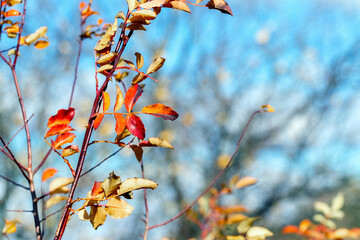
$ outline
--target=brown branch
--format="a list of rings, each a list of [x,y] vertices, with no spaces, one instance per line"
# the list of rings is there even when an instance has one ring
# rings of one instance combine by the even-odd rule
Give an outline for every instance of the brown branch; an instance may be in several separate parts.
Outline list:
[[[144,221],[145,225],[145,229],[143,237],[144,240],[148,239],[147,238],[148,233],[149,229],[149,211],[147,197],[147,191],[145,187],[144,190],[144,197],[145,213],[145,217]],[[141,165],[142,178],[145,178],[145,173],[143,160],[142,158]]]
[[[50,148],[40,163],[33,172],[34,174],[35,175],[38,170],[42,167],[51,153],[52,151],[52,147],[50,147]]]
[[[239,139],[235,150],[231,156],[227,164],[217,175],[203,192],[190,204],[179,213],[175,216],[168,220],[162,223],[155,225],[149,227],[148,230],[150,230],[166,225],[170,223],[178,218],[183,215],[198,202],[199,199],[207,193],[222,176],[227,169],[228,169],[237,153],[240,147],[240,145],[244,137],[247,130],[248,130],[249,126],[253,119],[255,115],[262,112],[262,110],[258,110],[253,113],[249,119],[243,130]]]

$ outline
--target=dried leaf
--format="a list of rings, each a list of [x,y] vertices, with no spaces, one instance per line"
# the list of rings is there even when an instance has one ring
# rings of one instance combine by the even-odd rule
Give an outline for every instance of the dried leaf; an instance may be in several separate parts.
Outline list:
[[[252,225],[255,221],[261,219],[258,217],[250,217],[240,222],[237,227],[237,230],[239,234],[244,234],[248,232]]]
[[[144,63],[144,59],[142,55],[139,53],[137,52],[135,53],[136,57],[136,64],[138,69],[141,69]]]
[[[57,113],[57,114],[50,117],[47,124],[47,127],[50,128],[56,125],[65,124],[69,124],[74,117],[75,113],[75,109],[74,108],[70,108],[66,110],[64,109],[60,109]]]
[[[57,178],[53,179],[51,183],[49,185],[49,190],[50,194],[61,193],[65,193],[69,192],[69,188],[67,187],[65,187],[73,182],[73,178],[60,177],[62,178]]]
[[[165,0],[154,0],[144,3],[140,4],[139,8],[140,7],[146,9],[150,9],[155,7],[159,7],[167,1]]]
[[[143,151],[142,147],[135,145],[131,145],[131,149],[133,150],[138,161],[139,162],[141,162],[142,161]]]
[[[128,89],[128,90],[126,93],[124,103],[126,108],[128,112],[132,112],[131,111],[134,105],[141,95],[143,91],[141,87],[137,84],[135,84],[135,85]]]
[[[115,198],[111,198],[106,205],[106,207],[105,209],[107,214],[112,217],[116,219],[121,219],[126,217],[130,215],[132,212],[134,208],[130,205],[124,200],[119,197],[113,197]]]
[[[74,131],[76,129],[71,128],[69,125],[65,124],[58,124],[60,125],[56,125],[50,128],[47,133],[46,132],[45,138],[50,137],[55,135],[59,135],[70,131]]]
[[[78,211],[78,216],[80,220],[85,221],[90,221],[90,217],[85,208]]]
[[[104,91],[102,92],[103,100],[103,112],[105,112],[109,109],[110,105],[110,97],[108,93]]]
[[[122,106],[124,102],[124,98],[120,88],[117,84],[116,86],[116,101],[114,107],[114,112],[118,111]]]
[[[221,11],[221,12],[226,14],[233,15],[232,11],[228,4],[223,0],[211,0],[205,5],[210,9],[215,9]]]
[[[203,1],[205,0],[196,0],[196,4],[198,4],[202,2]]]
[[[129,21],[128,19],[129,22],[134,24],[138,24],[143,25],[141,24],[148,25],[151,23],[150,20],[148,20],[143,17],[138,15],[139,16],[134,16],[130,17]]]
[[[149,188],[154,189],[159,185],[155,182],[147,179],[141,178],[130,178],[121,183],[120,187],[117,192],[117,195],[121,196],[122,195],[129,192],[140,189],[144,189],[144,188],[148,189]]]
[[[115,131],[117,134],[118,135],[122,133],[125,129],[125,119],[121,113],[114,113],[114,115],[116,123],[115,127]]]
[[[115,18],[114,23],[108,28],[106,32],[103,36],[98,44],[96,45],[95,50],[98,52],[106,52],[109,47],[110,47],[112,43],[111,42],[112,40],[115,35],[116,31],[118,28],[118,23],[117,18]]]
[[[154,116],[163,118],[165,120],[169,120],[173,121],[178,118],[178,113],[176,112],[171,108],[165,105],[158,103],[157,104],[149,105],[143,108],[141,112],[147,114],[153,115]]]
[[[97,62],[98,64],[102,65],[111,63],[116,59],[117,55],[117,53],[115,52],[111,52],[107,54],[106,54],[102,56],[101,56]]]
[[[94,124],[93,125],[95,130],[99,127],[104,116],[104,113],[101,113],[97,115],[94,121]]]
[[[76,153],[79,153],[80,151],[77,145],[70,145],[66,147],[65,147],[62,152],[62,156],[65,157],[71,156],[72,155]]]
[[[101,185],[101,186],[104,191],[106,197],[108,197],[113,194],[116,194],[117,190],[119,187],[121,183],[121,178],[112,172],[108,175],[110,176],[105,180],[104,181]]]
[[[173,8],[174,9],[181,10],[186,12],[191,13],[191,12],[188,6],[185,2],[181,1],[172,1],[170,2],[169,2],[163,5],[163,7]]]
[[[14,6],[14,5],[22,3],[22,0],[6,0],[6,4],[9,6]]]
[[[157,14],[152,10],[144,9],[140,10],[138,10],[134,12],[131,12],[131,15],[134,16],[141,16],[148,20],[152,20],[156,18]]]
[[[273,235],[273,233],[267,229],[263,227],[253,226],[255,227],[251,227],[247,233],[246,237],[247,237],[248,240],[265,240],[267,236],[268,237],[274,236]]]
[[[95,181],[92,188],[91,193],[91,197],[94,197],[98,195],[99,194],[103,193],[103,190],[101,186],[102,184],[102,182],[99,182]]]
[[[34,44],[35,48],[39,49],[43,49],[49,46],[50,44],[50,42],[44,40],[40,40],[38,41]]]
[[[102,66],[97,70],[97,73],[101,73],[105,71],[109,71],[112,70],[113,66],[114,65],[108,64],[106,64]]]
[[[126,18],[124,13],[125,12],[119,11],[115,17],[118,18],[122,19],[123,20],[127,19]]]
[[[47,27],[43,26],[38,29],[33,33],[26,37],[25,40],[26,44],[31,44],[37,41],[39,38],[44,37],[47,32]]]
[[[128,64],[131,68],[136,69],[135,64],[131,61],[127,60],[123,60],[124,62]]]
[[[137,137],[142,140],[145,138],[145,128],[140,118],[137,116],[133,114],[128,114],[126,118],[126,126],[130,133],[136,137]]]
[[[174,149],[171,144],[167,141],[163,139],[155,137],[152,137],[147,140],[149,141],[144,141],[140,142],[139,146],[142,147],[162,147],[167,148]]]
[[[91,207],[90,216],[90,221],[94,229],[96,229],[100,226],[103,225],[106,219],[107,215],[104,207],[92,205]]]
[[[137,0],[127,0],[129,11],[130,12],[134,10],[134,9],[138,7],[139,4]]]
[[[141,31],[146,31],[146,29],[142,24],[134,23],[135,24],[131,24],[127,25],[126,30]]]
[[[159,58],[156,58],[152,64],[151,64],[147,70],[147,74],[150,74],[157,71],[158,70],[162,67],[165,61],[165,58],[157,57]]]
[[[262,106],[261,105],[261,110],[264,112],[275,112],[275,110],[271,105],[267,104]]]
[[[71,143],[76,136],[74,136],[76,135],[70,132],[66,132],[66,133],[59,135],[56,139],[53,145],[54,148],[57,149],[61,149],[61,146],[67,143]]]
[[[54,168],[49,168],[45,169],[42,175],[41,181],[44,182],[48,179],[52,177],[56,174],[58,170]]]
[[[52,207],[52,206],[57,204],[65,200],[67,200],[67,198],[68,197],[59,195],[55,195],[51,197],[46,201],[45,207],[48,208]]]
[[[239,189],[240,188],[246,187],[257,183],[257,179],[252,177],[243,177],[245,178],[241,178],[235,185],[235,188]]]

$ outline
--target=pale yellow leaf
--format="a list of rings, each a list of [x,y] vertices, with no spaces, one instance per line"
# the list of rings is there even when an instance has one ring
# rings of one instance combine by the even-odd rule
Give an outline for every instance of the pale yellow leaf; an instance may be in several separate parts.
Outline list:
[[[105,208],[99,206],[93,205],[92,207],[91,205],[90,217],[90,221],[94,229],[96,229],[100,226],[104,224],[105,221],[107,216]]]
[[[237,189],[252,185],[256,183],[257,183],[257,179],[252,177],[243,177],[245,178],[241,178],[235,185],[235,189],[236,187]]]
[[[146,9],[150,9],[155,7],[159,7],[167,1],[165,0],[154,0],[144,3],[141,4],[140,7]]]
[[[99,73],[106,71],[110,71],[113,67],[113,65],[107,64],[106,64],[102,66],[96,71]]]
[[[167,7],[175,9],[184,11],[190,13],[191,13],[191,12],[188,6],[185,2],[181,1],[173,1],[169,2],[165,4],[164,3],[164,7]]]
[[[117,84],[116,86],[116,101],[114,107],[114,112],[118,111],[122,106],[124,102],[124,98],[120,88]]]
[[[275,112],[275,110],[271,105],[267,104],[262,106],[261,105],[261,110],[264,112]]]
[[[56,178],[52,180],[52,181],[49,185],[49,190],[50,194],[61,193],[65,193],[69,192],[69,188],[67,187],[65,187],[73,182],[73,178],[59,177],[61,178]]]
[[[162,67],[165,61],[165,59],[160,57],[159,57],[157,58],[156,58],[152,64],[151,64],[147,70],[147,74],[150,74],[157,71],[158,70]]]
[[[237,230],[239,234],[244,234],[248,232],[252,225],[256,220],[261,219],[258,217],[250,217],[240,222],[237,227]]]
[[[138,10],[134,12],[130,13],[134,16],[141,16],[148,20],[152,20],[156,18],[157,15],[156,14],[154,11],[146,9],[141,9],[143,10]]]
[[[110,52],[110,53],[104,55],[100,57],[98,61],[96,62],[101,65],[107,64],[112,62],[116,59],[117,55],[118,54],[114,52]]]
[[[26,44],[30,44],[36,42],[39,38],[44,37],[45,37],[45,35],[47,31],[47,27],[43,26],[38,29],[33,33],[26,37],[25,40]]]
[[[130,12],[134,10],[134,9],[138,7],[139,4],[137,0],[127,0],[129,11]]]
[[[264,240],[267,238],[265,237],[269,237],[273,236],[273,233],[267,229],[263,227],[253,226],[255,227],[251,227],[248,231],[246,237],[247,240]]]
[[[80,220],[85,221],[90,221],[90,217],[85,208],[78,211],[78,216]]]
[[[104,191],[106,197],[108,197],[111,195],[116,193],[121,183],[121,178],[112,172],[108,175],[110,176],[105,180],[103,182],[101,185],[101,187]]]
[[[59,195],[55,195],[51,197],[46,201],[45,207],[46,205],[46,209],[47,208],[53,207],[52,206],[57,204],[65,200],[67,200],[67,197]]]
[[[156,188],[158,184],[150,180],[141,178],[130,178],[121,183],[120,187],[117,192],[117,195],[121,195],[138,189],[149,188],[154,189]]]
[[[111,198],[106,205],[106,210],[107,214],[114,218],[119,219],[125,218],[131,214],[134,208],[130,205],[124,200],[119,197],[113,197],[115,198]]]

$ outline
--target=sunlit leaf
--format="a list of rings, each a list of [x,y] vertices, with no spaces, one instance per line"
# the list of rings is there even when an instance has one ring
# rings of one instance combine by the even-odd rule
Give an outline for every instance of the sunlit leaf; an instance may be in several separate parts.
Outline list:
[[[5,17],[20,16],[21,14],[18,10],[12,9],[4,13],[4,17]]]
[[[118,54],[114,52],[110,52],[110,53],[104,55],[100,57],[98,61],[96,62],[101,65],[108,64],[112,62],[116,59],[117,55]]]
[[[42,175],[41,180],[43,182],[44,182],[48,179],[52,177],[56,174],[58,170],[54,168],[48,168],[46,169],[45,169]]]
[[[82,2],[79,4],[79,8],[80,10],[86,7],[88,5],[86,3]]]
[[[255,221],[261,219],[258,217],[250,217],[240,222],[237,227],[237,230],[239,234],[243,234],[247,233],[249,229],[250,229],[252,225]]]
[[[105,112],[109,109],[110,105],[110,97],[108,93],[104,91],[102,92],[103,100],[103,112]]]
[[[80,220],[85,221],[90,221],[90,217],[88,213],[85,208],[78,211],[78,216]]]
[[[275,112],[275,110],[271,105],[267,104],[262,106],[261,105],[261,110],[264,112]]]
[[[126,126],[130,133],[136,137],[137,137],[142,140],[145,138],[145,129],[144,125],[139,117],[133,114],[128,114],[126,118]]]
[[[118,111],[122,106],[124,102],[124,98],[120,88],[117,84],[116,86],[116,101],[114,107],[114,112]]]
[[[106,219],[107,215],[104,207],[92,205],[91,207],[90,216],[89,215],[90,221],[94,229],[96,229],[100,226],[103,225]]]
[[[137,0],[127,0],[129,11],[130,12],[134,10],[139,4]]]
[[[75,113],[75,109],[74,108],[70,108],[66,110],[64,109],[60,109],[57,113],[56,115],[50,117],[47,124],[47,127],[50,128],[56,125],[65,124],[69,124],[74,117]]]
[[[128,192],[134,191],[135,190],[142,189],[147,188],[145,189],[151,188],[149,189],[154,189],[159,185],[155,182],[147,179],[141,178],[129,178],[122,182],[119,189],[118,190],[117,194],[120,196]]]
[[[140,7],[146,9],[150,9],[155,7],[159,7],[167,1],[165,0],[154,0],[144,3],[140,4]]]
[[[196,4],[198,4],[202,2],[203,1],[205,0],[196,0]]]
[[[104,116],[104,113],[101,113],[97,115],[94,121],[94,125],[93,125],[95,130],[99,127],[101,123]]]
[[[116,219],[121,219],[126,217],[130,215],[132,212],[134,208],[130,205],[124,200],[119,197],[113,197],[115,198],[111,198],[106,205],[105,209],[107,214],[112,217]]]
[[[74,136],[76,135],[70,132],[66,132],[66,133],[59,135],[56,139],[53,146],[56,149],[60,149],[62,145],[66,144],[67,143],[71,143],[76,136]]]
[[[331,209],[334,210],[339,210],[343,207],[344,203],[344,194],[342,193],[338,193],[337,196],[332,199]]]
[[[135,76],[132,81],[132,85],[138,84],[145,80],[147,77],[144,73],[141,72]]]
[[[50,194],[61,193],[65,193],[69,192],[69,188],[67,187],[65,187],[73,182],[73,178],[61,177],[59,178],[57,178],[53,179],[49,185],[49,190]]]
[[[304,231],[308,230],[311,225],[311,221],[307,219],[305,219],[301,221],[299,225],[299,230],[302,232],[306,232]]]
[[[6,218],[5,220],[5,224],[2,230],[2,234],[11,234],[16,232],[17,228],[16,224],[20,222],[18,220],[14,220],[8,221]]]
[[[140,10],[138,10],[134,12],[131,12],[131,15],[134,16],[141,16],[148,20],[152,20],[156,18],[157,14],[152,10],[144,9]]]
[[[139,146],[144,147],[162,147],[167,148],[174,149],[171,144],[167,141],[163,139],[155,137],[151,137],[147,140],[149,141],[144,141],[140,142]]]
[[[129,17],[131,18],[127,21],[133,24],[148,25],[152,22],[151,21],[144,18],[144,17],[138,15],[136,16]]]
[[[10,49],[8,52],[7,56],[15,55],[16,53],[16,49]],[[20,52],[17,52],[17,55],[20,56]]]
[[[172,108],[162,104],[158,103],[157,104],[149,105],[143,108],[141,112],[147,114],[153,115],[154,116],[163,118],[165,120],[169,120],[173,121],[178,118],[178,113],[173,110]]]
[[[113,194],[116,194],[117,190],[119,187],[121,183],[121,178],[112,172],[108,175],[110,176],[105,180],[103,182],[101,185],[101,186],[104,191],[106,197],[108,197]]]
[[[244,236],[238,235],[240,236],[226,236],[226,240],[246,240]]]
[[[180,0],[178,1],[172,1],[167,3],[162,6],[165,7],[171,8],[175,9],[180,10],[190,13],[191,13],[191,12],[187,4],[184,2]]]
[[[322,213],[326,216],[330,216],[331,214],[331,210],[328,204],[327,204],[323,202],[318,201],[314,203],[314,207],[317,212],[321,212]]]
[[[112,43],[111,42],[115,34],[117,29],[118,29],[118,23],[117,18],[115,18],[114,23],[108,28],[106,32],[103,36],[98,44],[96,45],[95,50],[98,52],[106,52],[109,47],[110,47]]]
[[[6,0],[6,4],[9,6],[14,6],[14,5],[22,3],[22,0]]]
[[[37,41],[39,38],[44,37],[47,32],[47,27],[43,26],[36,30],[36,31],[25,38],[25,42],[28,44],[31,44]]]
[[[113,66],[114,65],[108,64],[104,64],[106,65],[102,65],[97,71],[99,73],[101,73],[105,71],[109,71],[112,70]]]
[[[126,60],[122,60],[125,62],[132,68],[135,69],[136,68],[134,63],[132,61]]]
[[[157,71],[158,70],[162,67],[165,61],[165,59],[160,57],[159,57],[157,58],[156,58],[152,64],[151,64],[147,70],[147,74],[150,74]]]
[[[267,238],[265,237],[270,237],[274,234],[267,229],[263,227],[253,226],[255,227],[251,227],[247,233],[246,237],[247,237],[248,240],[264,240]]]
[[[137,84],[136,84],[127,90],[125,97],[124,103],[126,108],[128,112],[132,112],[131,111],[134,105],[141,95],[143,91],[141,87]]]
[[[66,147],[65,147],[62,152],[62,156],[65,157],[71,156],[72,155],[76,153],[79,153],[80,151],[77,145],[70,145]]]
[[[99,182],[95,181],[92,188],[91,192],[91,196],[94,197],[103,192],[103,190],[101,186],[102,184],[102,182]]]
[[[135,53],[136,57],[136,64],[138,69],[141,69],[144,63],[144,59],[142,55],[139,53],[137,52]]]
[[[121,11],[117,13],[116,18],[121,18],[119,19],[125,20],[126,16],[125,16],[124,12]]]
[[[241,178],[235,185],[235,188],[239,189],[240,188],[246,187],[257,183],[257,179],[252,177],[245,177]]]
[[[48,41],[42,40],[37,41],[34,45],[35,47],[35,48],[39,49],[43,49],[49,46],[50,44],[50,42]]]
[[[71,128],[69,125],[65,124],[58,124],[60,125],[56,125],[50,128],[47,133],[46,132],[45,138],[50,137],[56,135],[62,134],[70,131],[74,131],[76,129]]]
[[[233,15],[232,11],[228,4],[223,0],[211,0],[205,5],[210,9],[215,9],[221,11],[223,13]]]
[[[115,131],[118,135],[120,134],[124,131],[125,127],[125,119],[121,113],[114,113],[115,121],[116,119]]]
[[[293,225],[288,225],[290,226],[287,226],[282,229],[282,233],[285,234],[294,234],[299,232],[299,228],[298,227]]]
[[[46,201],[45,206],[47,208],[49,208],[63,201],[67,200],[67,198],[68,197],[59,195],[55,195],[51,197]]]

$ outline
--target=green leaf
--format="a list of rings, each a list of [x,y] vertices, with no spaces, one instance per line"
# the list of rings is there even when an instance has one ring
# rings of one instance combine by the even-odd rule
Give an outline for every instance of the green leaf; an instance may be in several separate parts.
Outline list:
[[[105,209],[107,214],[112,217],[116,219],[121,219],[126,217],[130,215],[132,212],[134,208],[130,205],[124,200],[119,197],[113,197],[115,198],[111,198],[106,205],[106,207]]]
[[[116,194],[117,190],[119,187],[121,183],[121,178],[118,176],[113,173],[115,172],[111,172],[109,175],[109,177],[105,180],[104,181],[101,185],[101,186],[104,191],[106,197],[108,197],[113,194]]]
[[[156,58],[152,64],[151,64],[147,70],[147,74],[150,74],[157,71],[158,70],[162,67],[165,61],[165,58],[157,57],[159,58]]]
[[[147,188],[155,189],[156,188],[158,184],[153,181],[147,179],[139,178],[129,178],[122,182],[119,189],[118,188],[117,195],[119,195],[120,196],[124,194],[132,191],[135,190]]]

